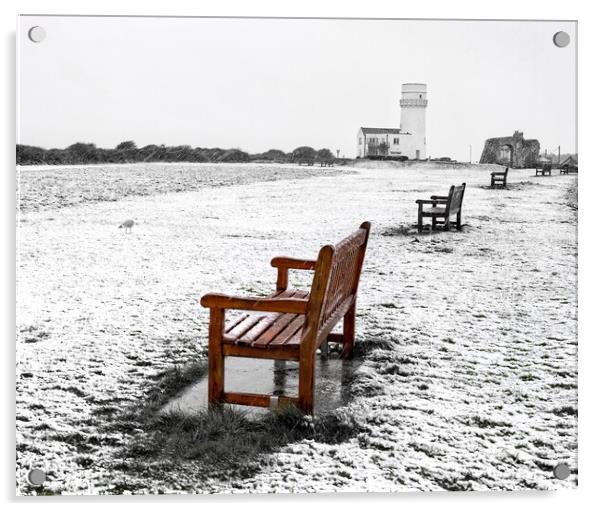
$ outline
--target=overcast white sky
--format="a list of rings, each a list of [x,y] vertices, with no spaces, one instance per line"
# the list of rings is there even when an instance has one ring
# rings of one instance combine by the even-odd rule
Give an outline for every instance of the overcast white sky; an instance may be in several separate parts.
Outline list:
[[[354,158],[358,127],[398,127],[400,90],[403,82],[424,82],[428,85],[427,132],[427,154],[467,160],[471,144],[473,161],[479,158],[485,138],[509,135],[520,129],[527,138],[538,138],[543,148],[576,151],[576,23],[568,22],[404,21],[78,17],[20,17],[18,39],[18,142],[45,147],[65,147],[75,142],[91,142],[101,147],[112,147],[124,140],[132,139],[140,146],[151,144],[233,147],[256,153],[275,147],[287,151],[300,145],[327,147]],[[46,39],[37,45],[26,38],[29,27],[41,24],[47,31]],[[553,46],[552,35],[560,29],[570,33],[572,41],[566,49]]]

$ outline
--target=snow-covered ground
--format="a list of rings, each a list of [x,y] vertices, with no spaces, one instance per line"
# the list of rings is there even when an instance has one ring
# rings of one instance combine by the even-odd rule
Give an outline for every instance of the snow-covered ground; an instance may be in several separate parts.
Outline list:
[[[112,186],[92,166],[76,171],[87,178],[56,185],[50,176],[60,174],[57,169],[25,170],[19,177],[28,202],[17,218],[17,493],[33,493],[24,478],[31,467],[48,470],[47,490],[66,493],[99,493],[126,479],[140,492],[399,491],[453,489],[512,489],[574,487],[577,483],[577,249],[576,212],[568,206],[567,192],[576,176],[533,177],[533,170],[510,170],[508,190],[490,190],[488,168],[424,165],[403,168],[351,169],[336,173],[276,165],[222,165],[203,181],[182,179],[181,192],[164,186],[168,169],[150,171],[143,197],[130,193],[85,196],[82,200],[52,200],[54,185],[79,198],[82,185],[95,190]],[[365,425],[365,431],[342,444],[326,445],[308,440],[287,446],[272,456],[261,473],[234,482],[199,476],[203,470],[190,461],[168,474],[119,475],[110,459],[125,440],[119,434],[105,435],[95,411],[99,407],[126,408],[141,399],[153,376],[166,369],[205,356],[208,314],[197,305],[199,296],[209,291],[253,295],[270,293],[276,277],[269,259],[278,254],[313,258],[323,244],[337,241],[368,219],[374,224],[359,292],[358,342],[386,341],[386,347],[369,351],[352,386],[355,398],[346,408]],[[446,193],[450,185],[466,182],[462,231],[416,235],[416,199]],[[555,480],[551,469],[562,460],[573,468],[566,481]],[[116,228],[127,217],[137,221],[130,235]],[[226,176],[252,173],[241,182],[220,178],[220,168]],[[188,171],[202,175],[202,166],[190,166]],[[31,180],[45,183],[43,193]],[[293,285],[307,282],[296,275]],[[137,183],[144,175],[136,169]]]

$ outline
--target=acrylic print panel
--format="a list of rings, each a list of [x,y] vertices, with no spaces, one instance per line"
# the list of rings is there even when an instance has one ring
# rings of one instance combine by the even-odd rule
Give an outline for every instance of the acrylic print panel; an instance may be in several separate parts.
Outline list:
[[[23,16],[18,19],[17,412],[17,493],[21,495],[175,493],[573,489],[577,484],[577,259],[576,22]]]

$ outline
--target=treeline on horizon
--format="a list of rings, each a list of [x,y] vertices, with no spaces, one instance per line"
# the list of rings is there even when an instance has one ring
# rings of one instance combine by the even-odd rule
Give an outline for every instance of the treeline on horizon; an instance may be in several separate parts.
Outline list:
[[[251,154],[238,149],[204,148],[185,145],[180,146],[150,145],[138,148],[132,140],[119,143],[114,149],[98,148],[95,144],[78,142],[63,149],[45,149],[40,147],[17,144],[16,149],[16,164],[21,165],[34,165],[45,164],[49,165],[74,164],[160,162],[193,162],[202,163],[206,162],[227,163],[262,161],[268,161],[284,163],[296,162],[321,161],[331,162],[336,159],[330,150],[325,148],[316,150],[308,146],[301,146],[289,153],[276,149],[271,149],[263,153]]]

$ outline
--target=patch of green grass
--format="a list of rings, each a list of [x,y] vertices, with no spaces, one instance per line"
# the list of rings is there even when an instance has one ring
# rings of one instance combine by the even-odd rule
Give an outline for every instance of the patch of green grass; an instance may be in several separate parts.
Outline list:
[[[40,487],[34,487],[33,490],[34,491],[36,496],[58,496],[63,494],[60,490],[55,491],[48,488]]]
[[[390,352],[394,352],[399,345],[399,341],[385,333],[378,335],[374,335],[364,338],[357,339],[353,349],[354,357],[367,358],[371,351],[379,349]]]
[[[567,390],[577,389],[578,387],[576,383],[564,383],[560,382],[562,383],[553,383],[549,385],[553,388],[559,388]]]
[[[502,421],[497,421],[484,417],[477,416],[473,416],[470,420],[470,424],[476,426],[480,428],[491,428],[504,427],[508,428],[512,427],[512,424]]]
[[[351,387],[351,391],[356,395],[360,395],[367,398],[384,395],[386,392],[386,387],[385,383],[379,380],[372,374],[363,373],[356,377]]]
[[[393,303],[381,303],[380,306],[385,308],[396,309],[400,309],[404,307],[402,306],[398,306],[397,304]]]
[[[408,236],[412,234],[416,234],[417,230],[414,226],[405,224],[401,224],[399,225],[385,228],[381,233],[382,236]]]
[[[75,462],[80,466],[84,468],[88,468],[94,465],[94,460],[92,457],[88,456],[79,456],[75,458]]]
[[[388,364],[382,365],[377,367],[377,371],[381,374],[388,375],[395,375],[404,377],[408,377],[412,374],[410,372],[402,368],[399,364],[395,363],[390,363],[392,364]]]
[[[35,325],[31,325],[20,329],[20,333],[23,334],[23,342],[28,343],[35,343],[49,338],[50,334],[45,331],[39,329],[41,328]],[[30,334],[32,335],[25,335]]]
[[[362,428],[350,413],[339,410],[317,417],[306,416],[294,407],[269,412],[258,418],[249,418],[247,414],[227,405],[212,407],[192,415],[179,412],[157,413],[167,402],[191,384],[199,380],[207,372],[204,363],[168,370],[148,393],[146,400],[115,418],[105,429],[125,433],[129,438],[121,450],[113,468],[127,473],[130,469],[136,472],[141,463],[148,465],[155,462],[177,464],[191,460],[199,461],[206,469],[207,473],[225,474],[247,477],[257,472],[265,461],[268,454],[276,451],[287,444],[304,440],[312,440],[330,444],[342,442],[356,435]]]
[[[520,376],[521,381],[532,381],[540,379],[536,376],[530,373]]]
[[[375,348],[370,351],[369,358],[371,361],[385,363],[408,364],[416,364],[418,361],[402,354],[397,351],[378,349],[380,348]]]
[[[237,471],[258,467],[265,455],[289,443],[307,439],[315,440],[322,443],[339,443],[355,435],[360,428],[352,416],[337,411],[320,417],[305,416],[294,407],[268,413],[262,418],[254,420],[248,418],[245,413],[227,406],[210,408],[193,416],[175,412],[156,416],[155,419],[143,425],[145,431],[126,449],[126,457],[147,458],[167,458],[173,460],[199,460],[214,471],[232,470]]]
[[[106,490],[105,494],[113,495],[132,494],[136,494],[139,490],[144,489],[144,486],[139,484],[133,484],[125,482],[121,483],[118,483]]]
[[[576,417],[578,413],[576,408],[572,406],[564,406],[557,408],[553,409],[553,413],[556,415],[561,416],[574,416]]]
[[[434,446],[425,444],[420,444],[412,440],[407,446],[415,450],[423,453],[431,458],[436,458],[440,457],[440,454]]]
[[[532,441],[534,446],[539,448],[543,447],[554,450],[554,446],[551,444],[547,442],[543,441],[539,439],[536,439]]]

